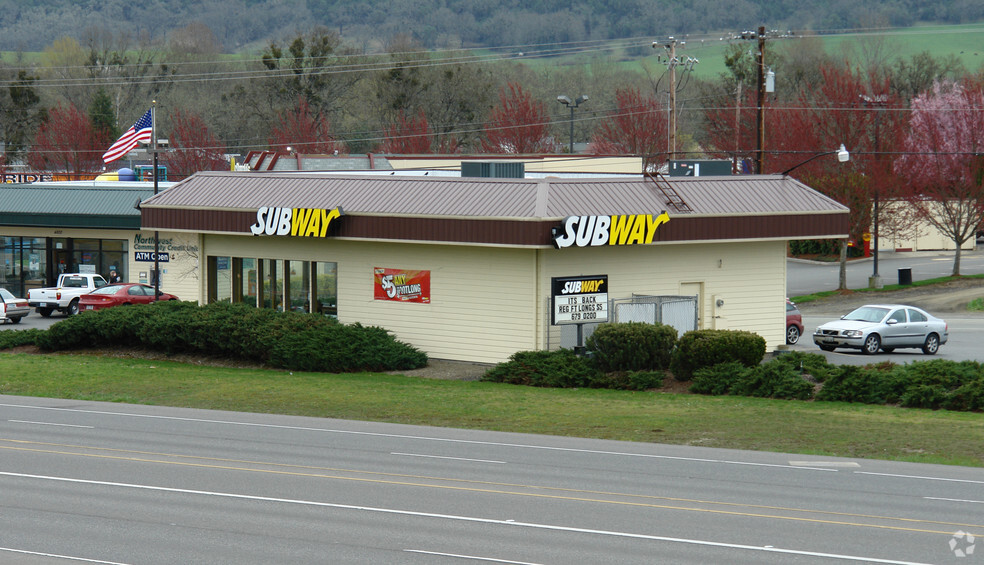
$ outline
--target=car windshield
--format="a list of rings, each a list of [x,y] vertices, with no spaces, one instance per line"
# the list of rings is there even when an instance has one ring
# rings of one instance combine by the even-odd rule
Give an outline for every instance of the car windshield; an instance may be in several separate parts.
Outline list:
[[[14,295],[7,290],[2,288],[0,288],[0,298],[4,299],[5,300],[11,300],[15,299]]]
[[[880,322],[888,314],[889,309],[880,307],[864,306],[859,308],[858,308],[843,317],[844,320],[873,322]]]

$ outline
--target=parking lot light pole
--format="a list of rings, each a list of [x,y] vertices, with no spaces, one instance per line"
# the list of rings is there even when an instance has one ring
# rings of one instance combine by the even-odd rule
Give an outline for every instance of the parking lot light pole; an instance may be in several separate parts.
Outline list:
[[[569,149],[569,153],[573,155],[574,137],[574,110],[582,103],[588,100],[588,95],[582,95],[573,100],[569,97],[564,95],[557,96],[557,101],[570,109],[570,126]]]

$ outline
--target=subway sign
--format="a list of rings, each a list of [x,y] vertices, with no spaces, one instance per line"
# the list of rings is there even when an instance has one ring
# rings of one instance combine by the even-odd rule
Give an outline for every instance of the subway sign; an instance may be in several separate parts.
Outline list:
[[[345,214],[340,206],[332,210],[325,209],[274,207],[260,207],[256,213],[256,223],[250,226],[250,232],[256,236],[267,235],[313,237],[325,237],[332,222]]]
[[[669,221],[668,213],[664,211],[657,216],[649,215],[571,216],[564,219],[562,224],[552,229],[552,235],[555,247],[561,249],[573,246],[582,247],[613,245],[627,245],[650,244],[659,226]]]

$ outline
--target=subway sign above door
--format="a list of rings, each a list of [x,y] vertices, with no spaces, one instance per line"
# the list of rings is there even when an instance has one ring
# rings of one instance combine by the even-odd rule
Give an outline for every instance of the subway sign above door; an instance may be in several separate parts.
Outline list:
[[[250,232],[256,236],[267,235],[313,237],[325,237],[333,221],[344,215],[342,208],[328,209],[300,208],[274,207],[260,207],[256,213],[256,223],[249,227]]]
[[[552,235],[555,247],[561,249],[573,246],[580,247],[615,245],[627,245],[650,244],[659,226],[669,221],[668,213],[664,211],[657,216],[640,214],[632,215],[590,216],[570,216],[564,219],[560,226],[552,228]]]

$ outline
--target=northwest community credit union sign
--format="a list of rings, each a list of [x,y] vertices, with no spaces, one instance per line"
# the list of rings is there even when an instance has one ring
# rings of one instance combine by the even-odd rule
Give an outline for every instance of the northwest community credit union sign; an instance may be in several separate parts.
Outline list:
[[[650,244],[659,226],[669,221],[669,215],[665,211],[657,216],[649,215],[571,216],[564,219],[561,225],[552,229],[555,248],[560,249],[573,246],[582,247],[612,245],[627,245]]]
[[[316,237],[325,237],[332,222],[345,214],[340,206],[332,210],[325,209],[274,207],[262,207],[257,210],[256,217],[256,223],[250,226],[250,232],[255,236],[266,235]]]

